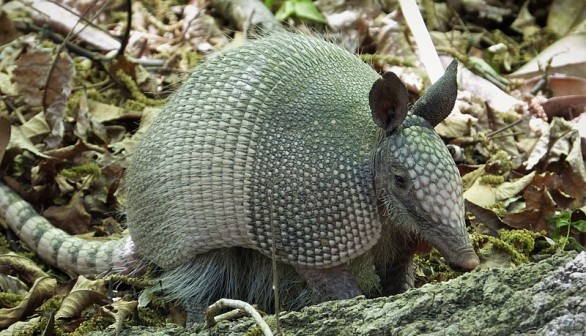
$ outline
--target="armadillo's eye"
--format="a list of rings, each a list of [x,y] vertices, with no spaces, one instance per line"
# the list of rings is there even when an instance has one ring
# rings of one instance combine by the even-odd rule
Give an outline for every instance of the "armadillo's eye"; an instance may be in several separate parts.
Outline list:
[[[405,177],[401,175],[394,175],[394,180],[395,184],[398,188],[405,189],[407,186],[407,181]]]

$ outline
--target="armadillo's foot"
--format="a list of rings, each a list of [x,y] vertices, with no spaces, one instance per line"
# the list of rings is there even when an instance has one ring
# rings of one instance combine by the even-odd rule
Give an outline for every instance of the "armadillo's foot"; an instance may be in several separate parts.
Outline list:
[[[361,292],[353,278],[351,273],[346,264],[340,266],[324,269],[296,268],[298,272],[304,279],[317,296],[317,298],[320,302],[325,301],[347,299],[361,295]]]
[[[377,272],[381,280],[382,294],[386,296],[402,293],[406,291],[414,286],[414,281],[412,255],[408,254],[401,257],[396,257],[383,265],[378,265]]]

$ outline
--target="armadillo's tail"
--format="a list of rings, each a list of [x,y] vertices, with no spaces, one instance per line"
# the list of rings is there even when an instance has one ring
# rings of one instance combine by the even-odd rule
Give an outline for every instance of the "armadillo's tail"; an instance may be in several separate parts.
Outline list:
[[[118,240],[87,240],[74,237],[53,226],[33,209],[31,205],[22,199],[10,188],[0,182],[0,222],[3,218],[6,223],[19,237],[25,244],[39,255],[42,259],[64,271],[79,274],[131,273],[138,269],[140,262],[136,256],[134,244],[129,236]]]

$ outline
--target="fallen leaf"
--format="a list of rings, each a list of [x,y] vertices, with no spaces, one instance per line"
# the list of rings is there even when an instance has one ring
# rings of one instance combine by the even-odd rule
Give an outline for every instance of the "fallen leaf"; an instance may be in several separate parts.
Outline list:
[[[494,211],[482,207],[467,200],[465,200],[466,211],[467,210],[469,211],[488,228],[492,231],[489,233],[493,236],[498,237],[498,230],[508,227],[505,224]]]
[[[586,21],[586,2],[583,0],[554,0],[549,7],[549,13],[546,27],[558,36],[565,36],[571,33],[574,28],[578,26],[583,22]]]
[[[1,116],[0,117],[0,164],[1,164],[6,150],[8,146],[10,140],[11,130],[11,126],[9,120]]]
[[[124,325],[124,321],[126,321],[130,317],[134,316],[135,313],[138,306],[138,301],[134,300],[130,301],[120,300],[109,305],[102,307],[102,311],[107,314],[113,317],[115,320],[114,324],[109,327],[113,327],[116,333],[120,333]]]
[[[511,227],[517,229],[525,229],[536,232],[548,229],[547,221],[551,216],[555,214],[557,207],[547,189],[542,187],[531,186],[527,188],[523,194],[526,204],[525,209],[519,212],[509,213],[502,218],[502,221]]]
[[[552,93],[552,97],[579,95],[586,95],[586,79],[562,74],[550,74],[547,78],[546,87],[543,88]],[[530,94],[534,88],[542,82],[544,82],[544,77],[540,75],[523,81],[523,84],[517,89],[526,94]]]
[[[512,78],[530,78],[536,76],[541,75],[547,64],[551,61],[550,68],[550,72],[555,73],[559,73],[577,77],[586,78],[586,33],[581,33],[567,36],[555,42],[544,50],[537,56],[509,76]]]
[[[29,285],[31,285],[38,279],[44,277],[48,277],[48,274],[43,271],[38,265],[31,260],[15,253],[12,252],[0,255],[0,273],[7,274],[15,273],[24,281]]]
[[[495,189],[495,196],[497,201],[501,201],[510,198],[512,198],[517,195],[531,183],[535,176],[536,172],[533,172],[511,182],[505,182],[499,185]]]
[[[69,293],[64,299],[60,307],[55,316],[57,320],[70,320],[79,316],[83,310],[93,304],[104,305],[110,302],[107,293],[106,283],[104,279],[90,280],[83,276],[79,276],[74,286]]]
[[[571,120],[578,116],[586,111],[586,95],[573,95],[571,96],[561,96],[557,97],[549,98],[545,103],[541,104],[546,114],[550,120],[555,117],[561,117],[567,120]]]
[[[72,235],[84,233],[88,231],[91,219],[91,216],[85,209],[83,201],[83,193],[80,191],[74,193],[70,201],[67,205],[59,206],[52,206],[46,209],[42,215],[54,225]]]
[[[51,297],[57,285],[57,283],[55,279],[47,277],[43,277],[36,280],[25,299],[20,304],[13,308],[0,309],[0,328],[5,328],[17,321],[29,315],[47,299]]]

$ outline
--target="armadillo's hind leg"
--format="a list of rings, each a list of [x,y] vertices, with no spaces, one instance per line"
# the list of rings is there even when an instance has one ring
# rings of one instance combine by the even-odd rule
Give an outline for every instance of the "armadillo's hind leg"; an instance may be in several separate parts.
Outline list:
[[[347,265],[341,265],[332,268],[322,269],[296,268],[297,272],[303,277],[309,286],[314,292],[319,302],[335,300],[347,299],[361,295],[361,291],[353,278],[352,274]]]

